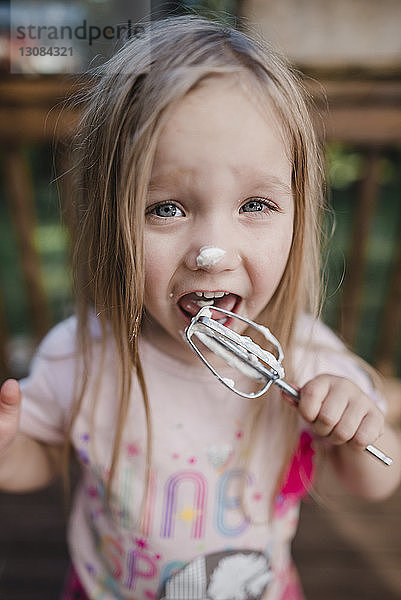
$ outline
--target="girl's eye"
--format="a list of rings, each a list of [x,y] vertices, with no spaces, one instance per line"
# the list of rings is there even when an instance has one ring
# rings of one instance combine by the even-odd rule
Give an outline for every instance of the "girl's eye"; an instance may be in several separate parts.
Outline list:
[[[272,203],[261,199],[252,199],[243,204],[239,211],[243,213],[256,212],[271,212],[277,210]]]
[[[149,210],[147,214],[151,214],[163,218],[167,218],[184,216],[183,211],[176,205],[172,203],[164,203],[155,206]]]

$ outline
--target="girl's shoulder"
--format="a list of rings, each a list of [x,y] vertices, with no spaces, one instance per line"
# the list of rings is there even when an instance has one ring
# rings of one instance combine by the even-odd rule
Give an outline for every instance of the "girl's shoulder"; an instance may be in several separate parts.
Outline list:
[[[45,359],[57,359],[70,358],[76,355],[78,344],[78,321],[77,316],[73,315],[55,325],[45,336],[39,345],[36,352],[36,356]],[[88,321],[89,344],[101,340],[101,328],[95,316],[91,314]]]
[[[22,409],[20,425],[20,430],[35,438],[45,442],[58,444],[63,442],[73,398],[76,367],[76,337],[77,325],[75,317],[71,317],[54,326],[42,340],[35,353],[31,363],[28,375],[20,381],[22,396]]]
[[[296,325],[293,352],[293,361],[294,375],[297,385],[301,386],[311,379],[320,374],[329,374],[347,378],[356,384],[384,410],[386,404],[376,389],[377,376],[372,368],[363,360],[352,352],[341,339],[338,335],[319,319],[307,314],[301,314]]]
[[[77,325],[77,320],[75,316],[71,316],[53,327],[45,336],[39,345],[36,354],[44,358],[61,358],[64,356],[69,356],[75,353],[76,349]]]
[[[295,350],[310,348],[325,350],[347,351],[345,344],[335,332],[320,319],[313,316],[307,313],[302,313],[297,319],[295,331]]]
[[[72,316],[53,327],[44,338],[37,349],[32,361],[28,376],[20,381],[20,385],[22,393],[22,410],[20,426],[21,431],[48,443],[62,443],[68,428],[72,408],[80,388],[80,384],[90,372],[84,368],[96,364],[97,352],[101,354],[102,346],[102,330],[95,316],[90,316],[85,332],[85,358],[80,347],[78,321],[76,316]],[[86,350],[89,350],[89,366]]]

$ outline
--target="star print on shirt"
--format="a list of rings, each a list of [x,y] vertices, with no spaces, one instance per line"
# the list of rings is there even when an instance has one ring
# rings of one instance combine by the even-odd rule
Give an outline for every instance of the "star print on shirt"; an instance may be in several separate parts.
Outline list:
[[[187,523],[190,523],[199,516],[203,512],[200,510],[194,509],[189,507],[185,507],[181,512],[177,514],[178,518]]]

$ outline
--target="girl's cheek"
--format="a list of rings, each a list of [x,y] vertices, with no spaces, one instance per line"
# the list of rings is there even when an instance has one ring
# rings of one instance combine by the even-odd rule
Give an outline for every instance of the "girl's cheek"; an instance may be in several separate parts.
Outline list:
[[[286,235],[278,236],[271,237],[267,245],[266,242],[258,247],[258,251],[254,253],[254,257],[253,261],[256,269],[262,272],[270,271],[279,272],[284,270],[287,263],[290,251],[292,239]]]
[[[290,230],[286,232],[277,241],[276,251],[284,265],[286,264],[289,256],[292,243],[292,229],[288,229]]]

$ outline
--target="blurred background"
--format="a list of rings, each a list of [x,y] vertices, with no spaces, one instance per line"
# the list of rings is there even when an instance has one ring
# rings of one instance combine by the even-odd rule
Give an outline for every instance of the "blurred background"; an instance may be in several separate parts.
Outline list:
[[[133,32],[139,20],[151,12],[155,16],[194,11],[240,27],[244,19],[277,47],[299,68],[314,99],[316,125],[325,142],[328,187],[327,240],[324,250],[326,298],[323,317],[357,353],[374,365],[383,375],[389,398],[389,418],[398,428],[401,423],[401,4],[400,0],[325,0],[211,0],[112,2],[107,0],[64,2],[0,1],[0,379],[26,375],[34,347],[51,325],[73,313],[69,264],[68,234],[61,215],[68,210],[69,179],[68,174],[70,142],[79,114],[62,104],[74,85],[85,85],[80,73],[110,55],[123,37]],[[323,503],[306,503],[294,549],[308,600],[401,599],[400,493],[383,503],[368,506],[348,497],[327,478]],[[63,529],[66,514],[57,507],[61,495],[57,484],[48,490],[25,496],[0,495],[0,600],[57,599],[67,561]],[[51,55],[48,47],[65,48]]]

